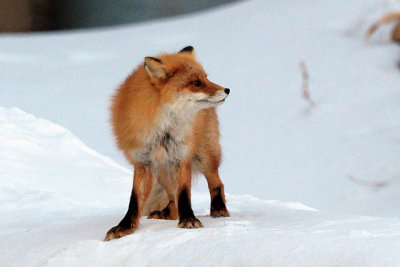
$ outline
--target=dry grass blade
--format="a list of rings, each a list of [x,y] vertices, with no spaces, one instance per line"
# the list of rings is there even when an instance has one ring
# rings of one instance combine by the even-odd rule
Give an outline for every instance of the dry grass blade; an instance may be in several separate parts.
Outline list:
[[[400,42],[400,12],[390,12],[377,21],[370,27],[365,36],[365,40],[368,41],[372,35],[376,32],[378,28],[384,24],[394,21],[398,21],[392,33],[392,40],[398,42]]]
[[[395,27],[392,32],[392,40],[396,42],[400,42],[400,20]]]
[[[349,176],[348,179],[356,184],[363,186],[379,188],[379,187],[383,187],[388,185],[390,181],[367,181],[361,180],[353,176]]]
[[[302,74],[303,83],[302,90],[302,95],[305,100],[313,107],[316,106],[316,103],[311,99],[309,87],[309,76],[308,71],[306,65],[304,61],[301,61],[299,64]]]

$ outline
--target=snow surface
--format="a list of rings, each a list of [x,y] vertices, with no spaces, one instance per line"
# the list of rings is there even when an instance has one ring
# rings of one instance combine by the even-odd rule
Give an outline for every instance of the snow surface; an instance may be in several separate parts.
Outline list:
[[[142,219],[140,228],[132,235],[108,242],[101,241],[109,227],[117,223],[125,211],[131,182],[127,178],[128,172],[109,159],[91,150],[67,130],[46,120],[39,119],[16,108],[8,109],[0,108],[0,126],[1,166],[8,166],[1,169],[1,203],[0,210],[3,219],[0,223],[2,241],[0,245],[0,262],[2,266],[171,266],[263,266],[270,265],[301,266],[320,265],[329,266],[377,264],[382,265],[397,264],[400,245],[400,218],[380,218],[323,213],[299,203],[261,200],[248,195],[226,194],[232,217],[216,219],[209,217],[209,194],[196,192],[192,196],[195,213],[205,226],[201,229],[179,229],[176,221]]]
[[[400,266],[400,230],[400,120],[400,73],[396,66],[400,56],[398,47],[388,41],[389,26],[383,27],[370,43],[362,42],[363,34],[370,24],[387,11],[400,6],[395,0],[306,1],[246,1],[210,11],[154,22],[96,30],[38,34],[0,35],[0,215],[0,266],[85,266],[90,265],[159,266],[277,266]],[[204,179],[200,179],[195,187],[192,199],[195,212],[204,225],[201,230],[177,229],[177,222],[145,219],[135,234],[106,243],[101,241],[108,229],[118,223],[126,211],[131,187],[131,168],[115,148],[108,124],[109,98],[115,88],[144,57],[177,50],[187,45],[193,45],[211,80],[232,89],[229,98],[219,109],[224,157],[220,172],[226,191],[231,218],[215,219],[209,218],[209,197]],[[304,61],[309,72],[311,96],[317,106],[311,107],[302,98],[300,61]]]

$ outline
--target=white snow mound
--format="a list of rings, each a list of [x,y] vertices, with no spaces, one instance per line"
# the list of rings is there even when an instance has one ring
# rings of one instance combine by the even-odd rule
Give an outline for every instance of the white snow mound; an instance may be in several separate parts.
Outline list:
[[[377,264],[382,265],[397,264],[400,239],[400,219],[350,216],[322,213],[302,204],[260,200],[249,195],[237,195],[227,194],[228,207],[232,217],[215,219],[208,216],[210,199],[207,193],[193,192],[192,200],[195,213],[205,226],[201,229],[179,229],[176,221],[142,219],[140,227],[133,235],[108,242],[101,241],[107,230],[121,219],[126,209],[131,188],[130,173],[107,158],[91,150],[64,128],[43,119],[39,119],[16,108],[0,108],[0,147],[1,170],[0,189],[1,194],[0,211],[2,218],[0,225],[2,241],[0,245],[0,262],[2,266],[166,266],[260,266],[271,265],[302,266],[321,265],[328,266]]]

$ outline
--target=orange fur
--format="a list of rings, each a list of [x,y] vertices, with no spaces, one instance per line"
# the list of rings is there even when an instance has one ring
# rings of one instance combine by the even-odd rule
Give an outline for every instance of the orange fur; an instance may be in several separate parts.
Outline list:
[[[122,150],[129,161],[135,166],[134,185],[134,190],[138,200],[138,215],[156,210],[149,218],[156,218],[177,219],[179,209],[180,227],[193,228],[201,227],[201,223],[194,216],[190,206],[190,197],[191,175],[194,171],[203,173],[208,182],[211,197],[215,200],[211,205],[211,215],[217,217],[230,215],[226,209],[223,185],[219,177],[218,170],[221,158],[221,149],[219,143],[218,121],[215,107],[223,102],[229,93],[229,89],[220,86],[209,81],[201,65],[196,61],[192,47],[187,47],[178,53],[161,55],[156,58],[146,57],[144,64],[138,67],[125,81],[118,89],[112,100],[111,111],[112,115],[111,120],[118,147]],[[121,237],[124,231],[128,234],[134,231],[125,228],[119,225],[113,228],[108,232],[105,240]],[[153,204],[158,203],[157,207],[145,207],[145,202],[149,195]],[[155,190],[154,183],[158,183],[165,191],[164,200],[159,190]],[[151,171],[146,175],[137,175],[138,169],[144,168]],[[132,227],[138,226],[138,218],[134,218],[133,222]],[[163,211],[158,210],[160,206],[165,207]],[[185,203],[187,194],[189,204]],[[137,177],[144,181],[136,181]]]

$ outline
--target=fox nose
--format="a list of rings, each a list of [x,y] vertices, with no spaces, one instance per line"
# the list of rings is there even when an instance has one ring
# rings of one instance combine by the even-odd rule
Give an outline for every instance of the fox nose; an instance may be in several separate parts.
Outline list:
[[[229,88],[225,88],[224,91],[227,95],[228,94],[230,93],[230,89]]]

